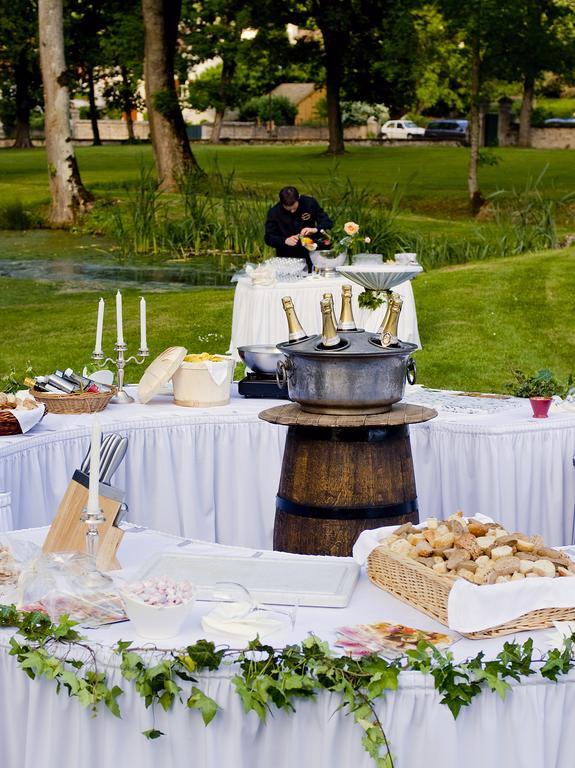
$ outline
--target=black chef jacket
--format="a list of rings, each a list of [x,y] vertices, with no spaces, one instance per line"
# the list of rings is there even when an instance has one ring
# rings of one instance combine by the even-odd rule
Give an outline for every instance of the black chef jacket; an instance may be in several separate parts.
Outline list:
[[[310,196],[300,195],[298,209],[293,213],[285,209],[279,202],[269,209],[265,226],[265,243],[275,248],[278,257],[305,258],[309,269],[311,269],[311,263],[308,252],[300,243],[294,246],[285,245],[285,239],[293,235],[298,235],[304,227],[314,227],[318,229],[329,229],[333,228],[333,222],[320,206],[316,199]],[[310,235],[313,240],[321,237],[318,231],[317,235]]]

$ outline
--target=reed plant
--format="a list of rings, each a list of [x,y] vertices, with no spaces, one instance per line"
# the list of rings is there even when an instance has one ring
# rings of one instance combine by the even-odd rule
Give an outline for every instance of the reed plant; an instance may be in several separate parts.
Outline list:
[[[208,173],[193,171],[181,176],[177,195],[166,195],[159,191],[150,170],[141,168],[138,184],[128,190],[128,201],[112,207],[112,218],[108,232],[116,239],[122,257],[132,258],[144,255],[161,258],[195,259],[207,255],[221,254],[237,258],[238,265],[244,261],[259,262],[272,253],[263,240],[265,218],[271,201],[267,192],[238,183],[233,172],[224,174],[215,163]],[[541,190],[541,176],[521,189],[501,190],[492,195],[490,201],[491,220],[477,224],[463,240],[460,235],[423,234],[400,223],[402,194],[397,184],[387,199],[339,174],[337,166],[325,182],[314,185],[305,180],[306,191],[315,196],[338,225],[348,221],[358,221],[362,233],[372,238],[368,249],[390,259],[396,251],[414,251],[426,269],[471,262],[558,247],[557,216],[569,216],[573,195],[569,194],[559,198],[545,196]]]

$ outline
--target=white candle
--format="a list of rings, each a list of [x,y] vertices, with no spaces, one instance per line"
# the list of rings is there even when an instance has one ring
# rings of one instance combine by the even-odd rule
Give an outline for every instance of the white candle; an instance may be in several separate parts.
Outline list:
[[[140,299],[140,350],[147,350],[146,321],[146,302],[143,296]]]
[[[90,454],[89,489],[87,511],[92,514],[97,512],[100,508],[99,497],[100,452],[101,434],[101,425],[99,421],[95,419],[92,426]]]
[[[116,296],[116,312],[117,334],[117,345],[124,345],[123,330],[122,307],[122,295],[118,289]]]
[[[102,354],[102,339],[103,329],[104,307],[104,299],[100,298],[98,305],[97,323],[96,334],[96,339],[94,351],[97,354]]]

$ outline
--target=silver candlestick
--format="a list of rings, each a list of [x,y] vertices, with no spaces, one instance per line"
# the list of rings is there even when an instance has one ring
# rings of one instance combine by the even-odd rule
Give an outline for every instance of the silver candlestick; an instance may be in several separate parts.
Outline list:
[[[106,519],[101,508],[94,511],[89,511],[87,507],[85,507],[80,517],[80,522],[87,523],[88,529],[86,533],[86,550],[87,554],[95,558],[97,554],[99,543],[99,533],[98,526],[102,524]]]
[[[92,354],[92,358],[99,368],[103,368],[109,363],[116,366],[117,372],[117,391],[110,401],[112,403],[125,404],[133,403],[134,399],[124,390],[124,369],[126,364],[130,362],[134,362],[138,365],[142,365],[149,354],[148,348],[138,350],[137,356],[131,356],[125,359],[124,354],[128,346],[124,343],[120,344],[116,343],[114,348],[117,353],[117,357],[115,360],[111,358],[104,358],[103,352],[95,351]]]

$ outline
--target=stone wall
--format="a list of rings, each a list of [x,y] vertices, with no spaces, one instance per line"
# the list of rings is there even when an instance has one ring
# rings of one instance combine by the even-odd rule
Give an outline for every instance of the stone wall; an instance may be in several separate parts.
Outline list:
[[[99,119],[98,124],[101,141],[127,141],[129,137],[126,121],[120,120],[115,120]],[[93,136],[91,120],[72,120],[72,134],[74,139],[80,141],[93,141]],[[147,121],[137,121],[133,123],[135,138],[141,140],[147,140],[149,137],[149,125]]]
[[[532,128],[532,148],[558,149],[575,149],[575,127],[549,127],[540,128]]]

